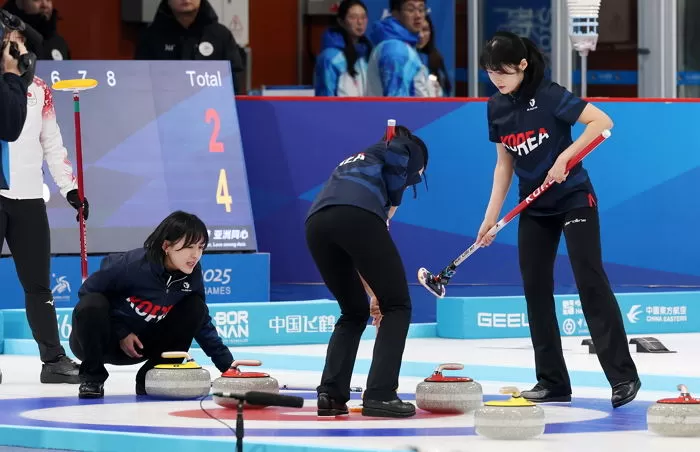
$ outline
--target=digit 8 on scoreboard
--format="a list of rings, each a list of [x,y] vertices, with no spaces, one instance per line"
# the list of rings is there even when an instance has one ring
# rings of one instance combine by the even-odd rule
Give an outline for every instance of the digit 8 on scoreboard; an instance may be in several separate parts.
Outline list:
[[[115,87],[117,83],[117,80],[115,72],[111,70],[105,71],[106,84],[111,87]],[[53,70],[50,75],[51,77],[51,84],[53,85],[60,81],[61,81],[61,76],[58,70]],[[83,79],[88,78],[88,71],[84,70],[78,70],[77,73],[78,77],[69,76],[68,79],[78,78]]]
[[[224,153],[224,144],[217,140],[221,129],[221,122],[218,112],[212,108],[206,109],[205,118],[206,124],[211,124],[213,121],[213,129],[209,141],[209,153]],[[232,198],[229,193],[226,172],[224,168],[221,168],[219,174],[216,192],[216,204],[224,205],[227,213],[231,213]]]

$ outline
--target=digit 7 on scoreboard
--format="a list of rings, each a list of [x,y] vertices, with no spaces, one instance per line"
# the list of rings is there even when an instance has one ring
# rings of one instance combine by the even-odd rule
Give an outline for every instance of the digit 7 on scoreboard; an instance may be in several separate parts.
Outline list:
[[[215,109],[211,108],[206,110],[205,119],[206,123],[209,124],[214,123],[212,132],[209,141],[209,153],[224,153],[224,143],[217,140],[221,129],[221,121],[218,113]],[[227,213],[231,213],[232,198],[229,193],[226,172],[224,168],[221,168],[219,174],[216,193],[216,200],[217,204],[224,205]]]

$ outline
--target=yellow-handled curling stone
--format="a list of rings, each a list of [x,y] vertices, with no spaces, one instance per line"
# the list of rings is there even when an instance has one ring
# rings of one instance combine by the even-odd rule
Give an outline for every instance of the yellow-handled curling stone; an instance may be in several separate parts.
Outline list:
[[[681,392],[679,397],[675,398],[661,399],[647,409],[647,423],[649,431],[662,436],[681,437],[691,437],[700,436],[700,399],[693,398],[690,394],[686,386],[681,384],[676,387]]]
[[[516,387],[504,387],[499,391],[503,394],[510,394],[511,396],[508,400],[492,401],[487,402],[474,412],[475,430],[477,434],[491,439],[508,440],[520,440],[533,438],[544,433],[545,427],[545,414],[542,408],[523,398]]]
[[[436,413],[465,413],[481,406],[483,401],[483,395],[482,386],[471,378],[458,376],[443,376],[443,370],[462,370],[464,366],[458,363],[445,363],[438,366],[430,377],[419,383],[416,388],[416,406],[423,410]]]
[[[199,398],[209,394],[211,387],[211,377],[209,371],[203,368],[186,352],[165,352],[160,355],[167,359],[185,359],[185,363],[173,364],[160,364],[151,369],[146,373],[145,382],[145,388],[147,395],[160,398],[177,399],[188,399]]]
[[[262,372],[244,372],[239,369],[240,366],[259,366],[263,363],[258,360],[237,360],[232,363],[231,367],[213,382],[212,389],[214,393],[236,393],[243,394],[249,391],[270,392],[268,393],[279,394],[279,384],[277,380],[266,373]],[[215,403],[223,407],[236,409],[238,401],[232,398],[214,396],[213,399]],[[251,405],[246,404],[246,408],[264,408],[263,406]]]

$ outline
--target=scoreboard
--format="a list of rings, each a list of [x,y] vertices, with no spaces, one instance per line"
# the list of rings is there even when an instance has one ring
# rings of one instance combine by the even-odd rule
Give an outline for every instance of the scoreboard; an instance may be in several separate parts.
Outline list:
[[[87,223],[87,245],[89,253],[107,253],[140,247],[147,236],[159,222],[174,210],[183,210],[199,215],[210,231],[209,251],[257,251],[257,245],[231,74],[229,62],[185,61],[39,61],[36,74],[50,85],[60,80],[79,78],[98,79],[98,87],[81,93],[80,100],[85,195],[90,203],[90,213]],[[50,223],[53,254],[77,254],[80,250],[76,212],[59,193],[46,165],[44,165],[45,196]],[[54,91],[53,95],[58,122],[75,172],[75,136],[72,93]]]

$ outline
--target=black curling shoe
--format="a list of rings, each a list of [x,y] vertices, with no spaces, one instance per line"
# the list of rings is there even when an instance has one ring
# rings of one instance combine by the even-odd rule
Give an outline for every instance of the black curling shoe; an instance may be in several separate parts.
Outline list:
[[[347,405],[337,402],[326,393],[322,393],[318,395],[317,404],[317,415],[322,417],[331,416],[347,415],[349,413]]]
[[[413,404],[403,401],[398,398],[390,401],[381,401],[364,399],[363,401],[362,416],[379,417],[402,418],[414,416],[416,413],[416,409]]]
[[[637,379],[615,385],[612,389],[612,394],[611,401],[613,408],[618,408],[634,400],[641,387],[641,382],[637,377]]]
[[[103,383],[95,382],[82,382],[79,387],[79,398],[84,399],[89,399],[104,398],[104,392]]]

